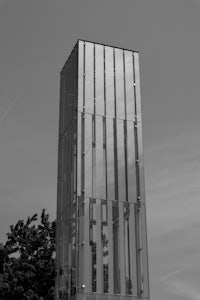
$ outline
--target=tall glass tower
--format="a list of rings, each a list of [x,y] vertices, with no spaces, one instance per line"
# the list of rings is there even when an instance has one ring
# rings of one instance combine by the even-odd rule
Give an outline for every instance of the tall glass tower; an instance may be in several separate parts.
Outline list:
[[[149,299],[147,240],[145,202],[144,172],[142,142],[141,102],[140,95],[139,60],[138,52],[102,44],[79,40],[61,71],[60,88],[60,109],[58,165],[57,226],[56,251],[56,300],[61,299],[108,300]]]

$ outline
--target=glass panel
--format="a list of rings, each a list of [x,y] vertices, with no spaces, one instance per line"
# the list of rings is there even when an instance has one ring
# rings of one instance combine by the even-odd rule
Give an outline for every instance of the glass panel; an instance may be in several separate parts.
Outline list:
[[[126,199],[126,195],[125,170],[125,160],[124,141],[125,143],[124,136],[124,121],[122,120],[117,120],[117,145],[118,163],[118,196],[120,201],[125,201]]]
[[[119,294],[120,292],[120,278],[119,259],[119,209],[117,201],[115,203],[113,200],[113,265],[114,283],[114,292],[115,294]]]
[[[103,46],[101,45],[96,44],[95,47],[95,74],[96,82],[95,80],[96,94],[96,114],[102,115],[103,117],[104,113],[104,63],[103,50]]]
[[[107,123],[106,121],[106,117],[103,117],[103,175],[105,187],[105,196],[106,200],[108,197],[108,193],[107,176],[107,147],[106,130]]]
[[[115,198],[115,188],[114,169],[114,148],[113,129],[113,119],[107,118],[106,130],[107,140],[107,179],[108,199],[110,199],[114,200]]]
[[[85,195],[90,197],[91,196],[92,196],[92,155],[92,115],[86,114],[85,117],[85,176],[84,174],[85,182]]]
[[[96,199],[91,198],[90,201],[90,238],[91,256],[92,274],[92,292],[96,292]]]
[[[104,201],[103,199],[101,205],[102,205],[101,210],[101,215],[102,221],[108,222],[107,221],[107,200]]]
[[[140,214],[141,237],[142,257],[142,284],[144,297],[149,297],[149,287],[148,270],[148,264],[147,245],[147,236],[146,227],[147,229],[146,220],[146,214],[145,205],[141,205]]]
[[[90,220],[91,220],[95,222],[96,222],[96,199],[91,198],[90,201]]]
[[[135,202],[137,201],[137,197],[136,178],[135,159],[135,147],[134,128],[134,123],[132,122],[127,121],[127,157],[128,177],[128,201],[131,202]]]
[[[86,198],[84,200],[84,250],[83,248],[84,254],[84,266],[83,270],[84,274],[84,282],[85,286],[84,290],[87,294],[88,293],[92,291],[92,272],[91,259],[92,255],[90,247],[90,229],[89,210],[89,200],[90,199]]]
[[[90,223],[90,244],[92,256],[91,258],[92,266],[92,292],[96,292],[96,224],[94,223]]]
[[[135,83],[136,97],[135,102],[136,100],[136,108],[137,120],[140,121],[141,121],[141,103],[140,86],[140,81],[139,64],[139,54],[135,52],[134,53],[134,65],[135,73],[134,71],[135,77]]]
[[[83,73],[84,55],[84,50],[83,41],[79,41],[78,59],[78,111],[83,111]]]
[[[108,226],[106,225],[102,225],[102,238],[103,256],[103,283],[103,291],[104,293],[108,293]]]
[[[73,203],[75,204],[77,193],[77,132],[76,134],[77,128],[77,118],[73,123],[73,138],[72,143],[73,141],[73,169],[74,167],[73,182],[74,199]]]
[[[119,49],[115,49],[115,67],[116,85],[116,100],[117,114],[117,118],[125,119],[125,109],[124,90],[124,75],[123,56],[123,50]]]
[[[130,255],[130,249],[129,230],[129,224],[130,210],[129,205],[128,203],[124,203],[124,230],[125,248],[125,269],[126,287],[126,294],[132,294],[132,290],[131,275]]]
[[[96,223],[96,236],[97,240],[96,241],[96,246],[97,264],[97,270],[96,268],[97,276],[97,293],[102,294],[103,292],[103,263],[102,238],[102,234],[101,215],[101,201],[100,199],[96,199],[96,209],[97,207],[96,216],[97,214]]]
[[[119,235],[120,235],[119,239],[120,259],[120,278],[121,294],[124,295],[125,293],[125,249],[124,224],[124,209],[123,202],[119,202]]]
[[[100,116],[96,116],[96,197],[99,198],[105,198],[105,186],[104,173],[104,169],[105,167],[103,165],[104,161],[103,156],[103,118]]]
[[[113,201],[108,201],[108,238],[108,271],[109,289],[109,293],[112,294],[113,294],[114,290],[114,286],[113,277],[114,273],[113,272],[113,262],[114,258],[113,253],[113,212],[112,214]]]
[[[138,260],[136,246],[136,226],[135,209],[135,205],[132,203],[130,203],[129,210],[130,210],[129,219],[127,220],[128,224],[128,237],[129,241],[130,261],[130,278],[129,287],[130,293],[134,294],[132,295],[137,295],[137,272]]]
[[[129,51],[124,51],[125,56],[125,76],[126,94],[126,100],[127,116],[127,120],[134,120],[135,112],[135,108],[134,89],[134,85],[133,64],[133,52]]]
[[[113,117],[115,116],[114,103],[114,74],[113,55],[113,48],[105,46],[105,73],[106,91],[106,115],[109,116]]]
[[[85,45],[85,111],[88,113],[94,113],[94,45],[95,44],[86,42]]]

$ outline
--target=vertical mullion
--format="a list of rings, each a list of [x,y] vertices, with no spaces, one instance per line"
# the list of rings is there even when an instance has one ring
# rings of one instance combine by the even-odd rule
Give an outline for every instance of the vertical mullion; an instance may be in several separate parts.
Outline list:
[[[125,253],[124,253],[125,248],[124,231],[124,203],[120,201],[119,204],[119,233],[120,251],[120,283],[121,291],[120,291],[122,295],[125,295]]]
[[[97,208],[96,215],[96,228],[97,232],[96,249],[97,260],[96,263],[97,281],[96,279],[97,285],[96,290],[98,294],[102,294],[103,292],[103,270],[102,266],[103,266],[102,247],[102,239],[101,216],[101,201],[100,199],[96,199],[96,210]]]

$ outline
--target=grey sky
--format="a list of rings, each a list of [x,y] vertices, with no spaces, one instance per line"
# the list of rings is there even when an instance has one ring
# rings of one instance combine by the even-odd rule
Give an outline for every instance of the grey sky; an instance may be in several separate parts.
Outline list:
[[[53,218],[55,218],[56,205],[57,157],[58,115],[59,93],[59,72],[78,38],[86,39],[115,45],[140,51],[140,59],[145,160],[146,188],[150,273],[151,300],[200,300],[199,280],[200,274],[200,207],[199,203],[200,187],[200,123],[199,119],[200,105],[200,33],[200,1],[196,0],[83,0],[42,0],[15,0],[0,1],[0,134],[1,140],[0,163],[0,197],[1,201],[0,220],[1,232],[3,241],[11,223],[40,211],[43,207],[47,208]]]

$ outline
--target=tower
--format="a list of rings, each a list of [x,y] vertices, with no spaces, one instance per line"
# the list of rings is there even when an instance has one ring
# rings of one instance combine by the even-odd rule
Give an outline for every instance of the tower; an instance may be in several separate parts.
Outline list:
[[[60,85],[60,108],[59,131],[57,209],[56,260],[56,299],[73,299],[108,300],[149,299],[148,266],[146,222],[144,176],[142,141],[142,129],[139,66],[139,56],[138,52],[81,40],[78,40],[61,72]]]

